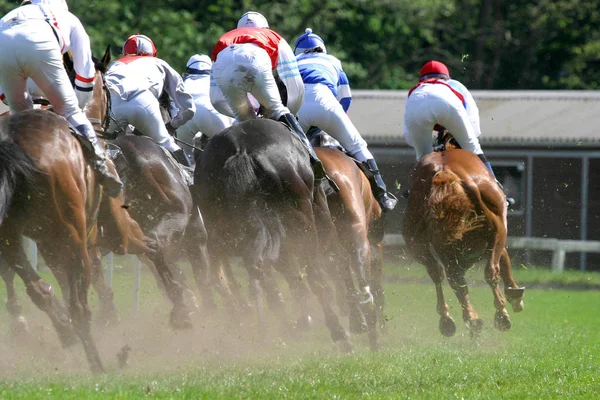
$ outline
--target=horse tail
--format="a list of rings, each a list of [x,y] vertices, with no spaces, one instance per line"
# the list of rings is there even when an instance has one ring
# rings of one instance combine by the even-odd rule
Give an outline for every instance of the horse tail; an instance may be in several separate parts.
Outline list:
[[[481,226],[481,221],[474,210],[473,205],[466,192],[464,186],[464,182],[454,172],[445,169],[436,173],[432,179],[430,191],[426,204],[425,213],[426,217],[430,224],[433,232],[438,232],[442,234],[446,242],[450,242],[461,240],[464,234]]]
[[[25,191],[25,187],[31,182],[35,169],[33,162],[17,144],[8,140],[2,140],[0,143],[0,226],[14,199],[21,193]],[[18,206],[24,206],[24,201],[13,202]]]
[[[237,214],[241,211],[245,216],[242,220],[243,230],[248,239],[246,256],[254,260],[275,260],[279,258],[281,246],[285,233],[285,229],[279,213],[269,207],[267,202],[259,192],[260,184],[257,173],[261,167],[247,152],[240,152],[229,158],[224,165],[225,192],[229,196],[242,198],[246,201],[245,210],[230,210],[232,214]],[[244,204],[239,201],[235,201],[234,204]]]

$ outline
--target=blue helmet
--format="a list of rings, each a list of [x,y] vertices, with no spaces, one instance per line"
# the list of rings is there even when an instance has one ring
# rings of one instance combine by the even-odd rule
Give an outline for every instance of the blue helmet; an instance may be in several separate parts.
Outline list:
[[[307,28],[304,33],[296,40],[294,52],[296,56],[308,50],[314,49],[318,47],[322,49],[323,53],[327,53],[327,51],[323,40],[317,35],[313,33],[311,28]]]

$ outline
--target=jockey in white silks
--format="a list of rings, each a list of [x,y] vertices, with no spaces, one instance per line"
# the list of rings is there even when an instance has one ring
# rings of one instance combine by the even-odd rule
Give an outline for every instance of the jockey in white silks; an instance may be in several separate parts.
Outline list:
[[[262,105],[264,116],[285,123],[299,138],[309,153],[315,176],[317,181],[327,178],[323,166],[295,117],[302,104],[304,96],[304,87],[294,54],[288,43],[276,32],[270,29],[267,21],[260,13],[250,11],[244,14],[237,24],[238,28],[230,31],[221,36],[213,50],[212,57],[214,63],[212,73],[215,82],[230,106],[237,121],[240,122],[257,117],[247,93],[249,93]],[[287,91],[287,104],[283,104],[275,76],[275,72]],[[214,105],[219,97],[211,88],[211,99]]]
[[[305,33],[297,39],[294,51],[297,57],[298,66],[305,86],[305,93],[304,102],[298,113],[300,125],[305,132],[312,126],[318,127],[336,139],[352,157],[365,164],[372,174],[370,181],[373,193],[384,211],[391,211],[397,205],[397,199],[388,192],[373,155],[369,150],[365,141],[347,115],[352,99],[348,78],[342,68],[341,62],[335,57],[328,54],[323,40],[310,29],[306,29]]]
[[[211,103],[210,94],[212,60],[206,55],[200,54],[196,54],[189,59],[186,65],[186,71],[187,75],[184,78],[184,90],[193,97],[196,110],[193,118],[184,124],[177,128],[177,138],[189,144],[194,144],[194,137],[200,132],[207,137],[211,137],[233,124],[234,119],[217,111]],[[193,148],[183,145],[183,149],[189,159],[193,159]]]
[[[181,75],[176,71],[165,61],[156,57],[157,51],[151,39],[144,35],[137,34],[129,37],[124,44],[121,57],[110,65],[105,77],[106,83],[111,96],[113,114],[115,121],[111,121],[108,131],[113,132],[119,128],[124,128],[131,124],[143,134],[151,138],[170,152],[179,163],[186,166],[190,165],[182,149],[176,144],[172,134],[181,126],[191,119],[195,112],[195,105],[192,96],[186,92]],[[164,124],[160,108],[159,99],[164,90],[179,112],[170,121]]]
[[[100,183],[109,195],[117,196],[123,185],[117,176],[111,173],[105,163],[105,151],[99,142],[92,126],[82,110],[91,98],[94,84],[95,68],[92,57],[89,37],[79,19],[70,12],[64,0],[32,0],[23,2],[21,6],[6,14],[0,21],[0,84],[12,113],[34,108],[32,99],[27,90],[27,77],[31,79],[47,97],[56,113],[66,118],[88,144],[86,146],[93,154],[92,165]],[[63,65],[62,54],[71,51],[76,75],[74,89]]]
[[[482,151],[478,138],[481,133],[478,107],[468,89],[459,82],[450,78],[448,68],[442,63],[438,61],[429,61],[421,68],[419,83],[410,90],[405,106],[404,135],[407,143],[415,149],[417,161],[423,156],[433,151],[432,129],[438,130],[445,127],[451,133],[461,147],[474,153],[483,161],[493,174],[492,168]]]

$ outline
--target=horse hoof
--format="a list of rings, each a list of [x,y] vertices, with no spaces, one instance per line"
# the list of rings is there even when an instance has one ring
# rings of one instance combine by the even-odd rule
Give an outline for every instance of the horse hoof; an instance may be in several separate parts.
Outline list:
[[[310,315],[306,315],[299,318],[296,323],[296,329],[299,331],[303,332],[307,332],[311,330],[313,326],[313,321]]]
[[[174,309],[171,313],[170,319],[170,323],[173,329],[180,330],[192,329],[192,322],[189,313],[183,310],[178,311]]]
[[[518,288],[505,288],[505,294],[508,300],[511,304],[514,312],[519,312],[523,311],[524,307],[523,299],[524,295],[525,287]]]
[[[467,323],[467,328],[471,334],[478,334],[482,331],[483,325],[484,324],[482,320],[478,318],[478,319],[469,320]]]
[[[451,317],[447,316],[440,318],[439,327],[441,334],[447,337],[450,337],[454,335],[456,331],[456,326],[454,321]]]
[[[510,319],[508,315],[501,312],[496,312],[494,320],[495,324],[495,328],[499,330],[500,331],[506,331],[510,330],[511,326],[511,324]]]
[[[352,354],[353,352],[353,347],[349,340],[343,340],[339,342],[339,346],[340,350],[343,354]]]
[[[521,301],[513,302],[511,302],[512,307],[514,312],[522,312],[524,309],[524,303],[521,299]]]
[[[27,320],[22,316],[20,316],[12,322],[10,328],[10,333],[12,338],[14,338],[16,343],[20,345],[25,345],[28,341],[30,332]]]

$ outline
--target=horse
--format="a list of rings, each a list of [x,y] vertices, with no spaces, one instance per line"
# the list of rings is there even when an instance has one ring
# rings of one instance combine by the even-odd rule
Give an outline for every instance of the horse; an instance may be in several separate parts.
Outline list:
[[[331,221],[335,227],[337,239],[346,253],[347,257],[335,250],[335,238],[326,245],[334,251],[331,260],[335,267],[341,264],[336,281],[344,284],[338,286],[338,292],[345,287],[348,306],[350,307],[350,331],[355,332],[364,331],[364,322],[369,333],[371,348],[376,351],[379,346],[379,337],[377,331],[378,320],[382,327],[384,323],[383,315],[384,293],[382,284],[383,266],[382,246],[384,227],[381,208],[372,193],[371,186],[365,173],[353,159],[337,148],[323,147],[314,147],[323,164],[327,173],[341,190],[332,193],[326,198],[331,215]],[[329,220],[321,217],[318,221],[326,232]],[[354,273],[362,298],[358,298],[352,275]],[[362,321],[362,314],[366,316],[366,321]],[[345,268],[350,264],[352,269]]]
[[[205,219],[208,233],[209,252],[213,261],[218,262],[237,255],[241,257],[249,275],[251,293],[256,300],[259,324],[263,329],[266,325],[262,303],[262,290],[274,287],[269,284],[271,266],[277,266],[290,285],[292,292],[307,292],[306,281],[320,302],[332,340],[340,343],[342,350],[349,351],[351,347],[348,333],[341,325],[329,295],[330,290],[323,277],[315,256],[318,248],[317,229],[313,210],[315,189],[314,177],[307,152],[286,126],[273,120],[259,118],[242,122],[226,129],[212,137],[197,160],[194,175],[194,195]],[[282,312],[283,305],[280,300],[268,303]],[[267,298],[274,298],[267,293]]]
[[[88,293],[92,272],[92,265],[88,249],[88,237],[94,229],[96,214],[102,193],[90,166],[86,163],[82,147],[72,133],[66,120],[52,112],[41,110],[27,110],[0,118],[0,252],[3,262],[0,266],[0,272],[8,288],[7,308],[13,319],[24,327],[27,321],[21,314],[21,307],[14,291],[13,282],[15,272],[24,281],[28,295],[37,306],[48,314],[64,347],[72,345],[78,336],[83,345],[92,372],[102,372],[104,368],[91,332],[91,310],[88,303]],[[68,314],[54,294],[54,289],[37,274],[28,261],[22,246],[21,236],[28,236],[37,242],[39,250],[52,271],[62,270],[67,278],[68,292]],[[98,128],[102,127],[105,115],[106,93],[103,77],[107,59],[107,53],[96,65],[96,70],[93,101],[101,105],[90,110],[88,114]]]
[[[500,277],[504,283],[505,294],[515,313],[522,311],[524,288],[519,286],[513,278],[511,260],[505,247],[507,235],[507,206],[504,194],[487,168],[476,155],[466,150],[449,148],[444,151],[433,152],[421,158],[412,171],[409,197],[404,219],[403,234],[406,245],[406,251],[425,267],[435,286],[437,297],[437,311],[440,316],[439,329],[444,336],[455,335],[456,327],[444,298],[442,287],[445,272],[449,283],[456,295],[463,311],[463,319],[471,334],[476,335],[484,325],[470,302],[465,272],[476,263],[483,260],[487,262],[484,275],[493,292],[495,311],[494,324],[498,330],[505,331],[511,328],[509,315],[505,307],[506,303],[498,284]]]

